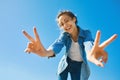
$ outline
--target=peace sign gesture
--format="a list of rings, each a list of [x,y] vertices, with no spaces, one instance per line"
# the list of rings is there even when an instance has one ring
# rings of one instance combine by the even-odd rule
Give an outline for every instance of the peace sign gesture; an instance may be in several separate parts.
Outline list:
[[[46,51],[41,42],[39,36],[37,32],[36,28],[35,26],[33,30],[35,37],[35,39],[30,36],[24,29],[23,32],[23,33],[25,36],[26,37],[31,41],[28,43],[26,50],[25,48],[25,52],[30,53],[30,52],[35,53],[41,56],[45,56],[46,54],[45,55]]]
[[[98,66],[104,67],[104,64],[102,62],[106,63],[108,59],[108,55],[107,52],[103,49],[107,46],[108,46],[111,42],[117,38],[117,34],[115,34],[101,44],[99,44],[100,40],[100,31],[97,31],[95,39],[94,45],[91,50],[88,54],[87,59],[88,57],[88,60],[92,62]]]

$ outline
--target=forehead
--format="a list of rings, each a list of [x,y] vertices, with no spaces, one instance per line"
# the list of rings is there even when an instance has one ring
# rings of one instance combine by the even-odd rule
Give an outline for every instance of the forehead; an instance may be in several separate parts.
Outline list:
[[[58,23],[59,22],[63,21],[67,19],[71,19],[71,17],[65,14],[61,15],[58,19]]]

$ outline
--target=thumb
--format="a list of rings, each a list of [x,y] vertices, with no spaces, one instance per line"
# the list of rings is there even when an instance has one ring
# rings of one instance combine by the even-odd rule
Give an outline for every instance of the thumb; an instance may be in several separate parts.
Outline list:
[[[105,67],[104,66],[102,62],[103,61],[97,61],[96,65],[101,67]]]

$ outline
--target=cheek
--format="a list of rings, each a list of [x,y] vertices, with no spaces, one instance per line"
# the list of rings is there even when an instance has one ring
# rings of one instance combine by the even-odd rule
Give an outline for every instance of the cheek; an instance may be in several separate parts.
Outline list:
[[[66,24],[74,26],[75,24],[75,22],[71,21],[70,21]]]
[[[65,28],[61,27],[59,27],[60,29],[60,31],[65,31],[66,32]]]

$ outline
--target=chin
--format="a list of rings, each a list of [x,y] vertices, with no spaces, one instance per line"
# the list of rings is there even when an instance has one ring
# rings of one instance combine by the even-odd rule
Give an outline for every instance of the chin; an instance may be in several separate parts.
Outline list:
[[[71,34],[75,32],[72,30],[71,31],[67,32]]]
[[[67,33],[72,34],[73,32],[73,30],[70,30],[66,31]]]

